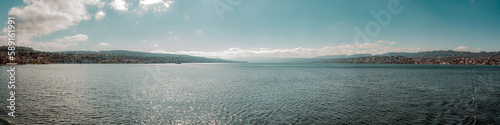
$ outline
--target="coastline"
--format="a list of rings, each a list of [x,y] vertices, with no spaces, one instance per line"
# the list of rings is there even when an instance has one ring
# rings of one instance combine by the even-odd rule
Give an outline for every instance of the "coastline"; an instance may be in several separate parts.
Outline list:
[[[356,63],[342,62],[344,63],[338,62],[333,63],[331,62],[312,62],[310,63],[264,63],[267,64],[366,64],[385,65],[389,64],[406,65],[432,65],[451,66],[500,66],[500,65],[491,65],[471,64],[422,64],[402,63]],[[23,65],[63,65],[67,64],[72,65],[88,65],[111,64],[111,65],[118,64],[118,65],[123,64],[128,65],[141,64],[150,64],[155,65],[164,64],[177,65],[181,65],[183,64],[167,63],[82,63],[84,64],[76,63],[52,63],[50,64],[18,64],[18,66]],[[240,63],[182,63],[185,64],[242,64]],[[248,64],[262,64],[260,63],[245,63]],[[0,64],[0,66],[8,66],[5,64]]]

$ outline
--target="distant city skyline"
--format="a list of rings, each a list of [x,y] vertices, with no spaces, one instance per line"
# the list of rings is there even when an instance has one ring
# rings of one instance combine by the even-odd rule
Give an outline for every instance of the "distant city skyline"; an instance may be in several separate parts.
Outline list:
[[[7,17],[11,16],[16,17],[16,41],[18,45],[32,47],[37,50],[50,51],[72,51],[126,50],[159,53],[181,54],[214,58],[233,59],[237,58],[260,57],[308,58],[327,55],[378,54],[393,52],[414,52],[440,50],[473,51],[500,51],[500,1],[488,0],[469,0],[447,1],[423,0],[333,0],[325,1],[315,0],[309,1],[287,0],[100,0],[58,0],[48,1],[28,0],[0,1],[0,17],[4,19],[0,35],[1,45],[7,45]]]

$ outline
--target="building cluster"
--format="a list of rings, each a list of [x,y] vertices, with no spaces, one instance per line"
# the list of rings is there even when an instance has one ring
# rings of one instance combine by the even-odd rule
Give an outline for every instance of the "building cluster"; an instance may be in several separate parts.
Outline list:
[[[435,58],[416,58],[400,56],[371,56],[369,57],[350,58],[332,59],[320,61],[317,62],[324,63],[360,63],[383,64],[436,64],[457,65],[500,65],[500,58],[477,58],[457,57]]]

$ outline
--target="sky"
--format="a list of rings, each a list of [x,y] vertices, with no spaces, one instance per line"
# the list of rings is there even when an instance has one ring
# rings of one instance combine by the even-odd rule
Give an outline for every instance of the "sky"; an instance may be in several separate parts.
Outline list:
[[[308,58],[327,55],[378,54],[390,52],[412,52],[444,50],[469,51],[473,52],[486,51],[500,51],[500,1],[496,0],[119,0],[23,0],[0,1],[0,18],[5,21],[0,34],[1,45],[7,45],[7,17],[16,17],[16,45],[32,47],[37,50],[48,51],[75,51],[126,50],[146,52],[178,54],[228,59],[254,57]]]

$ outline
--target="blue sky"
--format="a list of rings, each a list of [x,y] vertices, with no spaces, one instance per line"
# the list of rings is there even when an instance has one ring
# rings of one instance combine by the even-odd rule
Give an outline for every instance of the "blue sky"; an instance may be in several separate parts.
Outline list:
[[[15,16],[17,24],[17,41],[19,45],[23,45],[46,51],[89,50],[93,51],[106,50],[128,50],[161,53],[168,53],[221,58],[260,57],[311,57],[327,55],[352,54],[379,54],[389,52],[411,52],[441,50],[474,51],[500,51],[500,1],[489,0],[337,0],[180,0],[96,0],[80,1],[76,0],[42,1],[33,0],[17,1],[2,1],[0,5],[0,16],[6,20],[8,15]],[[4,46],[7,42],[6,29],[3,28],[0,38]],[[379,16],[382,22],[372,15],[372,11],[380,14],[384,12],[391,16],[390,21],[386,15]],[[357,26],[369,40],[358,37],[360,33],[355,31]],[[400,11],[396,13],[389,11],[392,9]],[[369,30],[372,34],[368,35]]]

